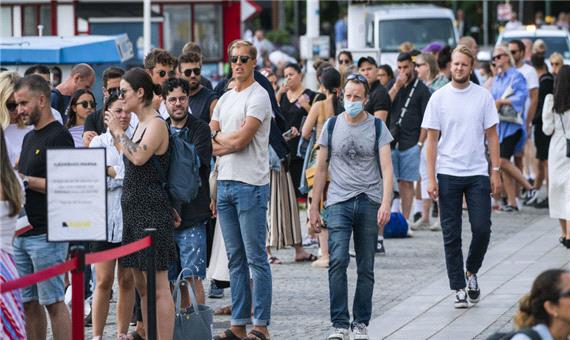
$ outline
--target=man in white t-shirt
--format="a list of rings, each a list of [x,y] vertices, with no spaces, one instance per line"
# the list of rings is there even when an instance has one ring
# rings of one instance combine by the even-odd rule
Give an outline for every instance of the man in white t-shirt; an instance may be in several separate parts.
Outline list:
[[[426,145],[429,183],[428,192],[434,201],[439,195],[441,224],[443,233],[447,271],[451,289],[456,291],[455,308],[468,308],[468,299],[473,303],[478,302],[480,293],[476,275],[482,264],[489,243],[491,231],[491,192],[498,198],[501,190],[499,144],[497,126],[499,121],[494,99],[488,90],[469,81],[475,58],[472,52],[467,47],[460,45],[453,51],[451,68],[452,82],[443,87],[432,95],[426,109],[422,125],[428,132]],[[464,266],[461,242],[462,216],[462,205],[464,195],[466,199],[472,233],[472,239],[467,260]],[[491,163],[491,177],[489,181],[489,168],[485,153],[485,139],[489,151]]]
[[[253,329],[250,334],[260,339],[264,337],[269,338],[267,326],[270,321],[272,286],[271,272],[265,251],[266,233],[266,218],[269,188],[269,138],[271,115],[271,102],[268,94],[260,84],[255,81],[253,73],[256,61],[257,52],[252,43],[242,40],[236,40],[230,45],[228,52],[235,83],[234,89],[227,92],[220,98],[214,110],[210,125],[212,132],[212,143],[214,155],[219,157],[217,185],[217,212],[229,260],[230,281],[232,288],[232,304],[231,327],[215,339],[245,338],[246,334],[246,325],[253,319]],[[253,282],[250,286],[250,271]]]
[[[520,40],[511,40],[508,45],[509,50],[513,57],[516,69],[522,74],[526,81],[528,91],[528,95],[525,102],[523,118],[525,119],[525,123],[523,126],[523,136],[515,148],[515,165],[524,173],[523,162],[524,148],[530,132],[531,125],[537,108],[538,100],[538,88],[539,84],[538,77],[536,70],[525,62],[525,44]],[[534,198],[533,196],[528,196],[525,203]],[[527,159],[527,163],[532,160]]]

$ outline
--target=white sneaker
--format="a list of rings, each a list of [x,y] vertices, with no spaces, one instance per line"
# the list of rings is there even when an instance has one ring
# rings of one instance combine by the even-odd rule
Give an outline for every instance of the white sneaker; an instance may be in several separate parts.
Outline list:
[[[439,219],[438,219],[428,228],[432,231],[440,231],[442,230],[441,225]]]
[[[367,326],[363,323],[355,323],[354,322],[352,331],[353,337],[354,340],[360,340],[369,339],[367,332]]]
[[[412,221],[408,220],[407,219],[408,228],[407,233],[407,237],[413,237],[414,232],[413,231],[411,227],[412,223]]]
[[[420,219],[415,222],[412,222],[411,225],[409,225],[411,229],[415,231],[420,230],[424,230],[429,228],[430,226],[429,222],[426,222],[421,219]]]
[[[328,336],[327,340],[349,340],[349,330],[344,328],[335,328],[332,333]]]
[[[461,289],[456,291],[455,299],[454,303],[454,307],[457,309],[469,308],[468,307],[467,295],[464,289]]]

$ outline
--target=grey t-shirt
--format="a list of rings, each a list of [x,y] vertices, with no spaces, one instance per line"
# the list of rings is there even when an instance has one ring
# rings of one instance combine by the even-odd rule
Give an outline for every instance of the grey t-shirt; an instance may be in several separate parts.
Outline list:
[[[332,137],[332,152],[329,166],[330,182],[328,189],[326,206],[346,201],[364,192],[374,202],[381,203],[383,192],[383,184],[377,159],[374,153],[374,144],[376,137],[373,115],[368,115],[367,119],[355,125],[351,125],[346,121],[344,112],[337,117]],[[383,121],[381,133],[378,143],[379,149],[394,139]],[[318,144],[322,146],[328,147],[328,129],[330,119],[324,125]]]

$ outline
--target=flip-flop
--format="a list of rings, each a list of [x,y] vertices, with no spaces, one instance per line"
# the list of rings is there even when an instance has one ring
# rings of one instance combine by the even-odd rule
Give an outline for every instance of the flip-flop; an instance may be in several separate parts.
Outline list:
[[[214,313],[214,315],[231,315],[232,307],[231,305],[228,305],[215,310]]]
[[[269,263],[272,264],[282,264],[282,261],[278,258],[274,256],[272,256],[268,258]]]
[[[313,254],[309,254],[309,256],[301,259],[295,259],[295,262],[313,262],[317,260],[319,258]]]
[[[213,336],[213,340],[242,340],[234,334],[230,329],[226,329],[223,334],[224,336],[225,337],[221,337],[220,335]]]
[[[262,333],[256,330],[251,330],[246,337],[241,340],[271,340],[268,338]]]

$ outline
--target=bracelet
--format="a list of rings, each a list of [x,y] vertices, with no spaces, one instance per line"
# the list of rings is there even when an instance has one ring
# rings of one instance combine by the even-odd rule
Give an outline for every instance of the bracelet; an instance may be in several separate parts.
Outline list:
[[[422,142],[418,142],[417,145],[421,148],[422,148],[424,144]]]
[[[493,171],[495,171],[499,173],[499,174],[502,173],[502,169],[499,167],[494,167],[490,170]]]

